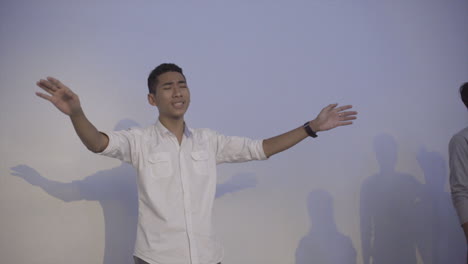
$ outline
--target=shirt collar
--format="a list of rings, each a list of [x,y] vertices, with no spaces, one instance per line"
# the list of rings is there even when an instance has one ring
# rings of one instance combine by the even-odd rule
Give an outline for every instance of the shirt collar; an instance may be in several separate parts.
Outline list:
[[[155,126],[158,132],[159,132],[163,135],[172,135],[172,132],[171,132],[161,123],[159,119],[158,119],[156,123],[155,122]],[[184,121],[184,134],[187,138],[188,137],[192,135],[192,129],[188,127],[186,123]]]

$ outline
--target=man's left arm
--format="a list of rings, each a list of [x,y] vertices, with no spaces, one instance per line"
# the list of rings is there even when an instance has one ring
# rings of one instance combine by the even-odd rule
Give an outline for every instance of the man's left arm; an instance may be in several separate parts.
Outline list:
[[[315,133],[332,129],[341,126],[350,125],[357,117],[357,111],[345,111],[352,108],[352,106],[348,105],[337,107],[338,104],[330,104],[321,110],[321,111],[316,118],[308,123],[312,133]],[[301,126],[283,134],[263,140],[263,149],[267,158],[275,154],[290,148],[309,136],[304,127]]]

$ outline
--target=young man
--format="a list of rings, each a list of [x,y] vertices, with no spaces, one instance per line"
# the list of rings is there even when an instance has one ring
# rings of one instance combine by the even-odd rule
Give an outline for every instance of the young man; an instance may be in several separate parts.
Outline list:
[[[467,241],[468,243],[468,127],[466,127],[451,138],[449,145],[449,155],[450,181],[451,191],[453,203],[459,217],[459,220],[462,226]],[[468,109],[468,83],[464,83],[459,90],[462,101]],[[467,264],[468,262],[468,255],[467,257]]]
[[[78,96],[58,80],[51,77],[36,83],[49,94],[35,93],[40,97],[49,101],[65,114],[69,116],[78,135],[86,147],[93,152],[112,157],[131,163],[138,170],[139,216],[135,249],[135,263],[170,264],[212,264],[221,263],[223,252],[220,244],[216,241],[211,221],[216,187],[216,164],[227,162],[241,162],[253,160],[262,160],[293,146],[308,136],[316,137],[316,132],[328,130],[340,126],[352,124],[352,120],[356,119],[357,111],[347,111],[351,106],[337,107],[336,103],[325,107],[315,119],[295,129],[281,135],[264,140],[253,140],[246,138],[225,136],[208,129],[192,129],[187,127],[183,117],[190,105],[190,92],[181,68],[174,64],[161,64],[152,71],[148,79],[148,102],[159,109],[159,117],[157,123],[147,128],[105,133],[100,132],[87,119],[81,107]]]

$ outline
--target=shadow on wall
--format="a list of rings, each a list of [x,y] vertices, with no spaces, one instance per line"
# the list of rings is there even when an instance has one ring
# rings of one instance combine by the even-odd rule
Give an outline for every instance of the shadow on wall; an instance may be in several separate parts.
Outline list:
[[[421,214],[423,214],[426,220],[424,225],[427,232],[432,234],[431,239],[426,241],[428,249],[430,255],[424,256],[426,261],[423,263],[435,263],[439,264],[452,263],[464,263],[466,251],[465,238],[463,232],[452,204],[450,193],[443,191],[448,178],[447,171],[447,163],[441,154],[436,152],[429,152],[422,148],[417,152],[417,160],[424,173],[425,183],[423,186],[423,198],[421,201]]]
[[[333,200],[331,196],[328,192],[321,190],[316,190],[309,193],[307,204],[310,220],[310,230],[308,234],[302,238],[296,251],[296,264],[310,264],[314,263],[327,264],[356,264],[356,251],[352,244],[350,238],[338,232],[335,222],[333,212]]]
[[[102,207],[105,226],[105,248],[103,264],[126,264],[133,263],[133,254],[136,235],[136,231],[138,216],[138,202],[136,178],[136,171],[131,165],[122,162],[121,166],[108,170],[100,171],[80,181],[74,181],[70,183],[65,183],[49,180],[41,175],[34,169],[26,165],[19,165],[12,168],[12,175],[22,178],[30,184],[41,188],[50,195],[63,201],[68,202],[83,200],[98,201]],[[224,195],[224,194],[236,192],[243,189],[255,187],[257,182],[253,174],[249,173],[236,175],[226,182],[217,186],[216,199]],[[133,127],[139,126],[135,121],[129,120],[121,120],[113,130],[121,130]]]
[[[126,264],[133,263],[133,248],[135,243],[138,211],[138,204],[136,178],[136,171],[131,165],[122,162],[120,166],[108,170],[100,171],[80,181],[74,181],[70,183],[63,183],[49,180],[38,173],[35,169],[31,168],[26,165],[21,165],[14,167],[12,175],[18,176],[22,178],[32,185],[40,187],[50,195],[63,201],[68,202],[83,200],[94,201],[98,201],[102,207],[105,226],[105,241],[104,264]],[[133,127],[139,126],[135,121],[126,119],[120,121],[113,130],[121,130]]]
[[[386,134],[375,136],[374,143],[374,149],[380,170],[377,174],[371,176],[365,180],[361,188],[361,200],[360,205],[362,250],[364,263],[388,264],[392,263],[409,264],[417,263],[417,251],[424,264],[434,263],[463,263],[463,257],[455,246],[460,241],[454,228],[458,227],[448,193],[442,191],[447,178],[445,162],[440,154],[431,153],[421,150],[418,154],[417,159],[424,172],[426,184],[421,184],[413,176],[395,171],[397,159],[397,144],[393,137]]]
[[[360,206],[362,251],[364,264],[374,263],[378,264],[395,263],[404,264],[417,263],[417,249],[425,260],[431,249],[427,245],[426,241],[430,240],[430,233],[427,229],[427,218],[422,214],[418,213],[423,195],[423,186],[413,176],[395,171],[397,159],[397,144],[391,135],[383,134],[374,138],[374,149],[380,170],[377,174],[371,176],[365,180],[361,188]]]
[[[229,193],[234,193],[244,189],[251,188],[253,188],[257,186],[257,181],[253,173],[239,173],[234,176],[227,181],[221,184],[217,184],[216,193],[215,197],[216,199],[221,197]]]
[[[63,201],[68,202],[83,200],[94,201],[99,201],[103,211],[105,226],[105,243],[104,264],[125,264],[132,263],[133,245],[134,247],[137,222],[137,189],[135,180],[136,174],[134,169],[129,164],[123,163],[120,166],[109,170],[100,171],[80,181],[74,181],[70,183],[63,183],[49,180],[41,175],[35,170],[25,165],[20,165],[12,168],[13,172],[12,175],[19,176],[31,184],[40,187],[50,195]]]

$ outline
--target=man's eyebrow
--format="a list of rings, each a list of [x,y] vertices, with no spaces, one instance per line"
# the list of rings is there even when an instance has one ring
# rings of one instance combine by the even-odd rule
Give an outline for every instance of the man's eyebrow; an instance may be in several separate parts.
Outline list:
[[[170,82],[163,83],[162,86],[171,85],[175,82],[172,81],[168,81]]]
[[[161,86],[171,85],[175,83],[172,81],[168,81],[170,82],[163,83]],[[176,83],[180,84],[186,84],[186,81],[185,80],[181,80]]]

